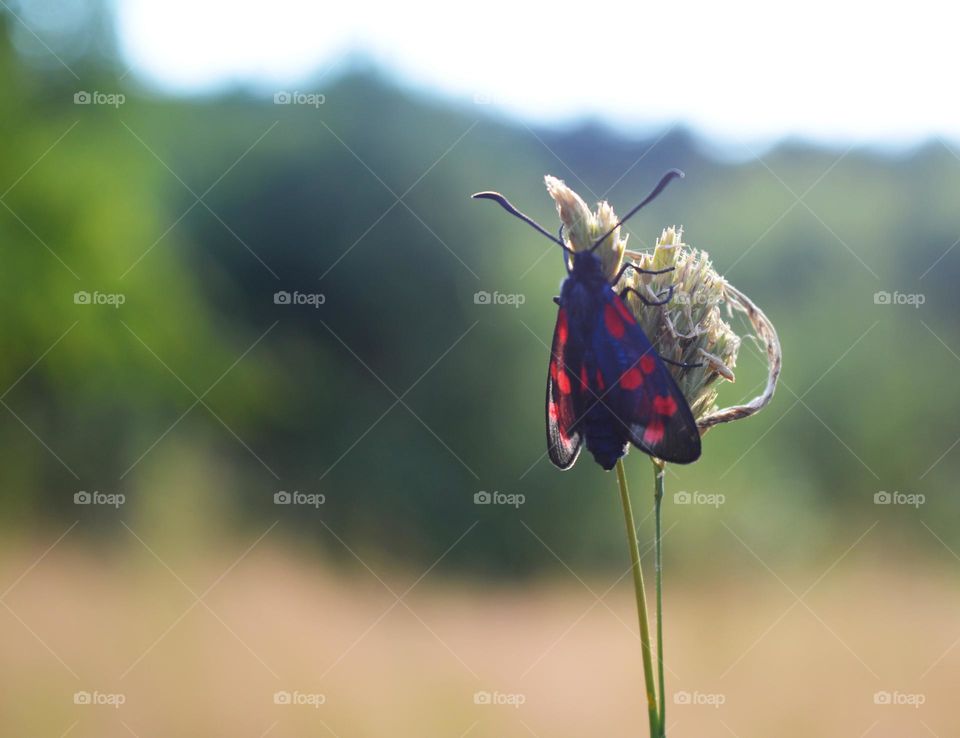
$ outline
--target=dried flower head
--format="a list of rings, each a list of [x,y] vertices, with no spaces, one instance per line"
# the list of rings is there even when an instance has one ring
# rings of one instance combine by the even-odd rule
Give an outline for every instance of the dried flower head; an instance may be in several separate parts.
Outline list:
[[[563,181],[547,174],[545,181],[548,192],[555,202],[559,216],[563,225],[563,239],[576,251],[589,250],[600,237],[614,229],[595,252],[601,260],[605,276],[611,281],[621,266],[628,238],[620,238],[621,228],[617,227],[618,220],[611,206],[605,202],[600,202],[596,213],[592,212],[581,197],[567,186]]]
[[[608,280],[613,280],[625,259],[645,270],[670,270],[658,275],[642,274],[628,268],[613,287],[618,293],[625,287],[632,287],[653,303],[670,294],[672,298],[663,306],[647,306],[633,293],[628,294],[625,301],[660,355],[673,361],[697,366],[668,365],[691,408],[702,432],[713,425],[749,416],[764,407],[772,397],[780,371],[780,347],[774,327],[757,307],[716,272],[706,252],[691,248],[682,241],[682,228],[672,227],[662,230],[652,254],[627,250],[627,237],[621,238],[621,228],[615,228],[596,251]],[[735,381],[734,369],[742,339],[722,317],[724,308],[729,317],[736,310],[746,315],[766,352],[769,366],[768,382],[763,393],[749,403],[719,410],[716,406],[720,380]],[[545,179],[548,192],[555,202],[563,227],[563,238],[574,251],[586,250],[619,222],[609,203],[600,202],[596,212],[591,212],[585,202],[561,180],[548,175]]]

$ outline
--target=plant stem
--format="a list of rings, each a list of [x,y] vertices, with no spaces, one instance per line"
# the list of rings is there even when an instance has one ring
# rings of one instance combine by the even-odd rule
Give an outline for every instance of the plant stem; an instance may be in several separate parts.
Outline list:
[[[665,738],[666,725],[665,716],[666,695],[665,690],[663,646],[662,582],[662,546],[661,523],[661,505],[664,493],[665,465],[657,460],[653,460],[655,479],[655,491],[654,495],[655,509],[655,577],[656,599],[657,653],[658,665],[658,687],[660,700],[659,720],[660,730],[659,738]]]
[[[622,458],[617,461],[617,476],[627,532],[628,544],[630,550],[642,648],[642,655],[648,710],[650,733],[651,738],[659,738],[662,734],[658,713],[657,700],[652,667],[649,630],[645,594],[636,527],[628,490]]]

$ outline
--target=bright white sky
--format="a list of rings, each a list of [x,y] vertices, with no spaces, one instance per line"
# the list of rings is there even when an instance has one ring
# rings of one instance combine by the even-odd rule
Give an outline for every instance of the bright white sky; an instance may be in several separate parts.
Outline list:
[[[448,0],[276,0],[264,3],[233,0],[117,0],[122,46],[134,71],[165,91],[214,91],[238,82],[263,88],[325,91],[348,53],[364,53],[404,82],[472,102],[477,93],[491,97],[498,108],[539,121],[559,121],[597,115],[618,126],[650,126],[682,121],[715,139],[766,139],[792,134],[825,140],[905,143],[934,133],[960,139],[960,102],[957,98],[958,12],[947,3],[919,0],[903,5],[834,0],[710,2],[620,0],[571,4],[495,0],[467,3]],[[326,70],[335,70],[312,87],[308,81]]]

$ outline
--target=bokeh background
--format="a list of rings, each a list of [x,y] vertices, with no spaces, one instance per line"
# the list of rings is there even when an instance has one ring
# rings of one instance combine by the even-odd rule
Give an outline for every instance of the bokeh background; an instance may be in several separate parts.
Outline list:
[[[542,400],[561,261],[551,244],[470,193],[495,188],[546,225],[557,223],[542,175],[561,176],[591,204],[605,198],[624,212],[671,166],[688,175],[628,226],[633,248],[649,248],[662,227],[682,223],[686,242],[709,251],[718,270],[762,306],[776,326],[785,351],[782,381],[772,405],[756,417],[709,432],[702,461],[667,474],[665,558],[668,726],[671,736],[947,736],[956,734],[955,686],[960,675],[957,374],[960,148],[949,130],[824,129],[756,128],[736,81],[722,131],[658,108],[641,90],[657,65],[637,66],[637,114],[604,118],[603,100],[556,113],[546,104],[500,104],[494,70],[467,95],[442,89],[363,45],[331,46],[329,64],[257,77],[256,64],[284,41],[265,39],[248,69],[191,87],[190,54],[270,10],[206,8],[222,25],[203,36],[187,8],[175,23],[139,29],[180,64],[164,82],[164,62],[137,60],[138,35],[117,30],[129,4],[25,2],[0,12],[0,234],[3,248],[0,373],[0,733],[13,736],[629,736],[646,731],[638,637],[616,481],[586,459],[562,474],[545,459]],[[766,365],[747,341],[722,404],[746,401],[762,388]],[[646,550],[652,537],[651,464],[636,452],[627,463]],[[874,87],[850,77],[843,105],[822,111],[825,123],[873,102]],[[555,80],[569,62],[560,43],[540,74]],[[475,505],[475,494],[497,491],[523,503]],[[805,89],[803,80],[787,76],[772,99]],[[461,22],[435,16],[427,27],[437,37]],[[909,80],[896,79],[887,92],[909,104]],[[509,296],[511,304],[481,304],[479,291]],[[771,104],[758,86],[755,108]]]

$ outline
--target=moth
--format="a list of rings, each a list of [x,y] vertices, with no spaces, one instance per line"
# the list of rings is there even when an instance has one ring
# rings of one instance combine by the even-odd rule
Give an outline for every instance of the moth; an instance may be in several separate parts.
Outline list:
[[[562,470],[573,466],[584,444],[604,470],[611,470],[632,444],[643,452],[664,461],[685,464],[697,460],[701,453],[701,437],[692,411],[672,375],[623,300],[631,291],[650,309],[667,303],[673,296],[672,285],[663,299],[653,301],[628,286],[618,294],[613,288],[627,269],[646,274],[661,274],[672,270],[649,271],[627,261],[611,282],[607,282],[596,250],[609,235],[660,194],[673,178],[684,176],[679,170],[669,170],[648,196],[586,250],[575,250],[560,238],[554,236],[496,192],[479,192],[472,197],[492,200],[564,249],[567,254],[567,274],[557,299],[558,309],[547,376],[546,401],[547,444],[550,460]]]

